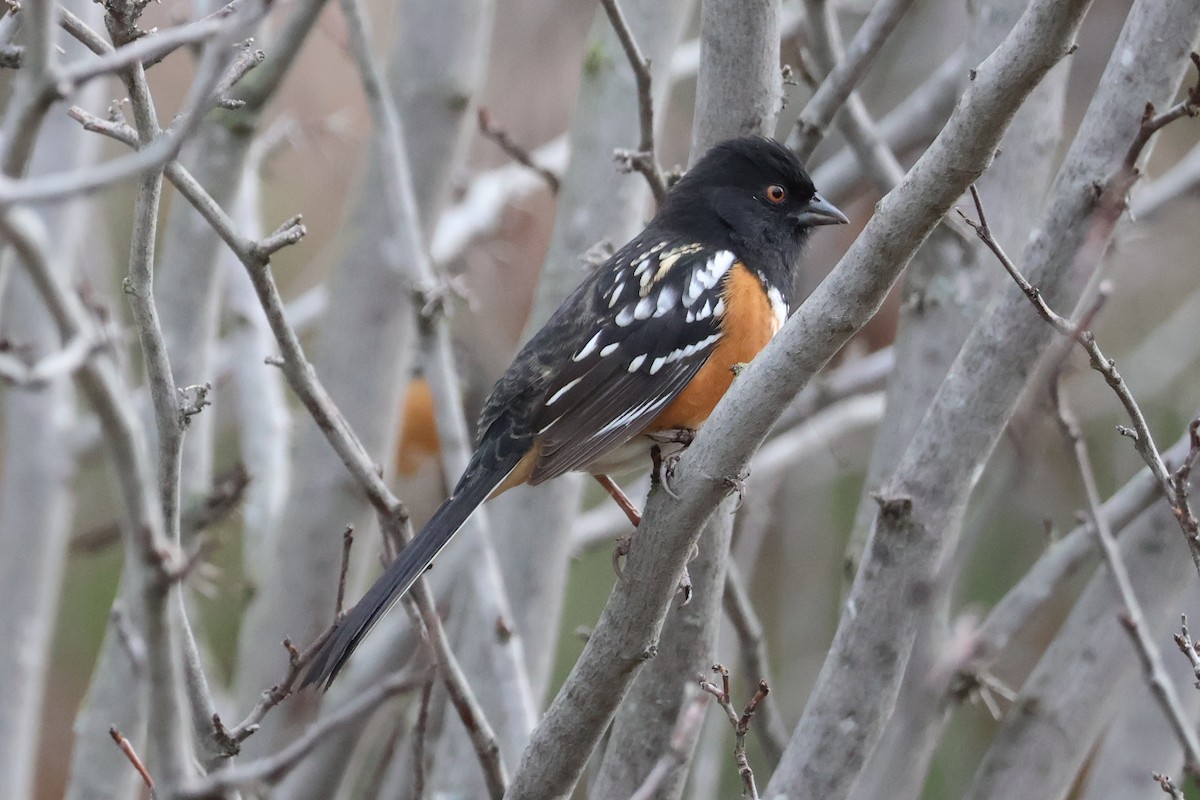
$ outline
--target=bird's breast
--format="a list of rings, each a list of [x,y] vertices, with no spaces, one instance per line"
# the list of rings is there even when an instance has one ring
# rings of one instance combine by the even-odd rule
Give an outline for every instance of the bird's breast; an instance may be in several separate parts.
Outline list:
[[[703,422],[732,383],[737,368],[753,359],[780,329],[787,316],[787,306],[779,289],[765,287],[761,279],[739,261],[729,271],[723,285],[725,309],[721,319],[722,336],[708,360],[691,381],[655,421],[649,430],[695,429]]]

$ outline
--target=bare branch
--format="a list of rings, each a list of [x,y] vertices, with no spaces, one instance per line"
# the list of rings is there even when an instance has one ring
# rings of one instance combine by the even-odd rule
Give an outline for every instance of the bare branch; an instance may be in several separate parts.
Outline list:
[[[77,87],[90,80],[121,71],[137,63],[154,63],[181,47],[208,41],[222,32],[227,24],[223,19],[208,17],[195,22],[142,36],[114,49],[77,17],[65,9],[59,9],[60,22],[83,43],[99,53],[101,57],[82,59],[63,68],[58,91],[64,99]]]
[[[335,730],[377,710],[388,699],[398,694],[410,692],[422,686],[429,679],[426,668],[417,671],[407,668],[395,673],[373,687],[363,692],[336,711],[323,717],[308,728],[304,735],[276,754],[258,760],[241,763],[224,770],[216,771],[173,794],[172,798],[201,800],[232,790],[274,785],[284,778],[303,759]]]
[[[1196,678],[1195,685],[1200,690],[1200,652],[1191,637],[1187,624],[1187,617],[1185,613],[1181,617],[1181,630],[1173,636],[1178,647],[1192,667]]]
[[[730,696],[729,672],[722,664],[712,666],[712,671],[722,677],[722,686],[718,687],[699,676],[699,685],[703,691],[714,696],[735,730],[734,756],[743,785],[742,797],[748,800],[758,800],[759,797],[753,773],[748,760],[745,747],[745,739],[751,720],[757,709],[770,691],[766,680],[759,680],[756,691],[740,715],[733,707]]]
[[[216,104],[220,107],[226,109],[240,109],[246,105],[246,101],[241,99],[227,97],[233,87],[251,70],[255,68],[265,60],[265,54],[261,49],[252,49],[253,40],[249,39],[240,44],[241,51],[230,66],[215,89],[217,99]]]
[[[195,77],[180,111],[169,128],[132,154],[114,159],[98,166],[18,181],[0,175],[0,207],[37,201],[60,201],[65,198],[93,192],[113,184],[158,168],[175,158],[184,142],[190,138],[206,112],[216,105],[218,98],[215,93],[224,72],[226,48],[236,41],[240,32],[257,22],[265,12],[267,4],[260,1],[238,10],[206,47]]]
[[[1166,672],[1157,644],[1147,627],[1146,618],[1136,594],[1127,568],[1101,508],[1101,501],[1086,444],[1077,421],[1067,405],[1056,380],[1053,389],[1057,403],[1060,427],[1071,448],[1085,491],[1089,516],[1093,525],[1107,566],[1127,611],[1119,618],[1132,640],[1152,692],[1183,748],[1189,763],[1200,764],[1200,740],[1188,714],[1181,705],[1173,682]]]
[[[889,191],[903,178],[904,170],[884,140],[874,120],[856,91],[850,90],[844,98],[845,110],[837,119],[848,143],[855,153],[863,171],[883,194]],[[808,0],[807,5],[811,46],[830,78],[848,60],[843,50],[840,31],[832,4],[819,0]],[[799,146],[808,148],[806,158],[815,150],[815,146],[802,141]],[[807,107],[797,123],[799,131],[805,129],[804,114],[808,112]],[[906,3],[900,3],[899,15],[903,13]]]
[[[56,352],[28,365],[10,353],[0,351],[0,379],[12,385],[34,389],[43,387],[56,378],[72,375],[83,364],[102,343],[94,341],[82,336],[77,336]]]
[[[979,220],[974,221],[962,216],[1000,261],[1042,318],[1060,334],[1074,340],[1087,352],[1092,368],[1100,372],[1123,406],[1132,424],[1132,430],[1118,425],[1118,432],[1133,440],[1134,446],[1157,480],[1180,524],[1196,567],[1200,572],[1200,528],[1187,500],[1191,460],[1185,460],[1179,475],[1170,474],[1152,436],[1141,408],[1111,359],[1102,352],[1091,331],[1069,321],[1053,310],[1045,300],[1040,290],[1027,280],[991,234],[978,192],[972,185],[971,190]],[[1161,126],[1157,119],[1147,116],[1144,120],[1135,143],[1140,148],[1136,151],[1131,148],[1122,167],[1108,182],[1099,202],[1101,210],[1114,203],[1123,204],[1129,181],[1136,176],[1134,165],[1150,135]],[[1099,216],[1088,235],[1089,240],[1094,239],[1096,228],[1110,228],[1109,215],[1098,212]],[[1120,199],[1114,199],[1109,192],[1113,187],[1120,192]],[[1078,255],[1082,255],[1090,249],[1085,245]]]
[[[419,238],[406,240],[404,258],[423,320],[418,326],[429,352],[430,385],[439,401],[439,412],[435,417],[445,467],[452,481],[466,468],[471,441],[455,380],[454,359],[449,331],[442,313],[427,313],[430,298],[436,293],[437,277]],[[389,179],[384,181],[385,199],[391,224],[414,231],[421,230],[401,121],[388,89],[383,71],[371,49],[362,0],[342,0],[341,6],[366,99],[380,137],[382,155]],[[432,592],[424,580],[419,580],[409,595],[418,610],[438,659],[439,675],[465,728],[480,765],[488,793],[499,800],[509,783],[495,732],[452,649],[434,604]],[[477,513],[474,518],[482,557],[475,560],[475,580],[486,587],[477,596],[490,609],[493,622],[512,629],[511,612],[487,531]],[[497,677],[518,699],[520,709],[533,717],[532,700],[523,661],[510,637],[502,637],[492,657],[504,660],[502,671]]]
[[[268,712],[292,694],[292,688],[302,672],[332,633],[332,624],[302,652],[288,639],[283,640],[282,645],[288,654],[288,666],[283,680],[262,692],[258,703],[240,723],[232,729],[227,729],[217,713],[212,715],[212,733],[216,742],[229,757],[238,755],[241,743],[255,733]]]
[[[644,175],[657,203],[665,197],[667,187],[666,180],[656,158],[654,136],[654,117],[650,62],[642,54],[621,9],[618,0],[601,0],[602,5],[633,69],[637,88],[639,116],[640,139],[637,151],[618,151],[617,157],[630,168]]]
[[[1163,792],[1167,794],[1174,800],[1186,800],[1185,796],[1181,790],[1175,785],[1170,777],[1164,774],[1155,773],[1152,777],[1160,786]]]
[[[269,270],[269,256],[284,246],[298,242],[306,232],[299,215],[289,219],[273,234],[261,242],[251,242],[236,231],[233,222],[183,166],[176,162],[169,162],[165,174],[180,192],[205,218],[246,268],[283,355],[279,363],[291,387],[304,404],[337,453],[360,484],[377,512],[391,524],[406,524],[407,512],[381,478],[378,470],[317,378],[287,317],[283,302]],[[68,112],[89,128],[129,144],[133,143],[131,131],[127,128],[101,120],[76,107]]]
[[[728,567],[724,595],[725,612],[738,636],[744,674],[757,675],[765,685],[772,682],[766,643],[761,623],[751,601],[736,564],[732,563]],[[769,704],[762,707],[760,725],[755,729],[769,765],[773,767],[777,763],[787,743],[788,731],[775,704]]]
[[[477,112],[477,118],[479,130],[484,137],[494,142],[502,151],[515,161],[531,170],[540,177],[549,187],[552,193],[557,194],[560,187],[560,180],[553,170],[538,164],[528,150],[514,142],[506,131],[497,127],[492,123],[490,114],[486,108],[480,107]]]
[[[695,690],[694,684],[687,684],[691,695],[690,699],[686,699],[677,718],[666,750],[638,789],[630,796],[630,800],[652,800],[671,772],[686,764],[691,755],[692,749],[691,745],[702,722],[708,694]]]
[[[153,796],[155,785],[154,781],[129,740],[115,727],[109,727],[109,734],[118,747],[130,762]]]
[[[796,124],[798,140],[794,148],[801,159],[807,161],[815,151],[817,146],[824,137],[829,125],[856,85],[861,81],[885,42],[913,0],[884,0],[874,5],[846,51],[846,55],[829,74],[801,112]]]

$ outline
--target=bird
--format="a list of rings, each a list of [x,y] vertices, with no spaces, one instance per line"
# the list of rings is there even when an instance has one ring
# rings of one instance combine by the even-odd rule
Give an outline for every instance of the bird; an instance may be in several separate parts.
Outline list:
[[[676,433],[696,431],[731,384],[737,371],[766,345],[786,321],[801,251],[814,227],[849,222],[845,214],[818,193],[800,160],[784,145],[764,137],[740,137],[713,145],[669,190],[644,230],[589,274],[523,347],[491,391],[480,415],[478,445],[455,488],[416,537],[407,544],[356,605],[340,619],[310,663],[302,684],[329,687],[368,631],[412,585],[481,503],[517,485],[542,483],[569,471],[592,472],[620,503],[623,496],[608,476],[632,465],[649,464],[653,445],[682,439]],[[636,514],[627,500],[622,505],[636,526]]]

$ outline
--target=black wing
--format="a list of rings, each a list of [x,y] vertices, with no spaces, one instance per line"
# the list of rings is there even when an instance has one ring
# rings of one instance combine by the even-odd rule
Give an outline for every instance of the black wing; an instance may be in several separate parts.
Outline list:
[[[722,336],[721,319],[724,313],[721,285],[737,259],[732,252],[681,241],[643,236],[626,246],[584,286],[575,303],[564,304],[564,311],[603,322],[551,371],[532,416],[532,431],[540,442],[540,457],[529,480],[536,484],[570,470],[579,469],[640,433],[683,389],[705,363]]]

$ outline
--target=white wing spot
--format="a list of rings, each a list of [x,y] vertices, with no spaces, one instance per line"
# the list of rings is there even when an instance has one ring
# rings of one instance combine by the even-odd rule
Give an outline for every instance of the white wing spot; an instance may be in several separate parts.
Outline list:
[[[583,376],[581,376],[566,384],[557,391],[547,400],[545,405],[548,407],[552,405],[573,388],[579,384]]]
[[[684,303],[689,306],[703,294],[704,290],[713,288],[720,281],[733,265],[735,258],[732,252],[723,250],[716,253],[700,268],[693,273],[685,294]]]
[[[691,344],[679,349],[674,350],[666,356],[656,360],[650,369],[653,375],[660,366],[657,362],[661,361],[665,364],[673,363],[692,356],[710,345],[719,339],[723,335],[720,333],[716,333],[698,342]]]
[[[647,358],[647,354],[640,354],[633,359],[629,364],[628,371],[631,373],[638,371]]]
[[[598,345],[599,341],[603,334],[603,331],[598,331],[588,342],[572,359],[575,362],[580,362],[594,351]]]
[[[626,306],[617,314],[614,321],[619,327],[626,327],[632,323],[635,317],[634,314],[634,306]]]
[[[680,298],[678,288],[674,286],[664,285],[659,291],[656,308],[653,315],[655,317],[660,317],[666,314],[676,307]]]
[[[614,307],[618,301],[625,285],[624,281],[620,281],[614,288],[611,294],[609,304],[609,308]]]
[[[649,297],[644,297],[635,306],[633,314],[634,319],[639,320],[644,320],[650,318],[654,311],[656,306],[654,299]]]
[[[600,350],[600,357],[606,357],[610,355],[618,349],[620,342],[614,342],[607,345]]]
[[[594,439],[599,438],[612,431],[617,429],[639,417],[641,415],[663,404],[668,398],[657,398],[631,409],[610,422],[603,428],[596,432],[591,438]]]
[[[665,357],[658,357],[653,361],[649,370],[649,374],[653,375],[657,373],[663,366],[669,362],[669,355]]]

